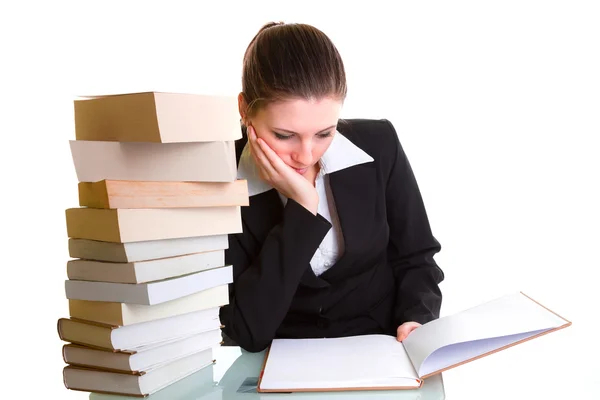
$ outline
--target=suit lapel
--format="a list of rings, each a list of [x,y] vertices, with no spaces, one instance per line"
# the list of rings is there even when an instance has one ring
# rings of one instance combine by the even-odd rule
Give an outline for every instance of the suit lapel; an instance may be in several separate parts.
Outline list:
[[[338,262],[317,278],[309,264],[300,282],[304,285],[315,288],[323,288],[329,286],[329,282],[344,276],[356,257],[364,251],[365,242],[365,236],[371,232],[374,221],[376,200],[376,169],[373,163],[361,164],[328,174],[331,189],[343,236],[345,248],[344,253]],[[280,223],[283,216],[283,205],[278,193],[274,188],[266,192],[250,197],[250,207],[242,207],[242,216],[246,229],[254,236],[259,243],[264,243],[270,231],[276,224]]]
[[[341,227],[345,250],[342,256],[338,262],[322,274],[321,278],[327,280],[334,280],[347,273],[347,269],[360,253],[365,252],[365,238],[372,230],[376,208],[376,169],[374,163],[365,163],[329,174],[330,185]]]

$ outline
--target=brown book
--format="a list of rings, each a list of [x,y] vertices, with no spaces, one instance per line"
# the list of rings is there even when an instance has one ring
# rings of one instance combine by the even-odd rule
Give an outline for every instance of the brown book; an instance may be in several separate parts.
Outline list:
[[[170,208],[236,206],[247,206],[249,202],[247,180],[237,180],[233,182],[155,182],[103,180],[96,182],[82,182],[78,183],[79,199],[79,206],[108,209],[141,208]]]
[[[74,101],[75,131],[77,140],[169,143],[180,142],[234,141],[241,138],[240,118],[236,96],[226,96],[153,92],[144,92],[91,97]]]
[[[182,208],[164,209],[114,209],[72,208],[66,210],[67,233],[69,238],[76,238],[119,243],[200,236],[207,236],[242,232],[240,207],[236,206],[225,207]]]

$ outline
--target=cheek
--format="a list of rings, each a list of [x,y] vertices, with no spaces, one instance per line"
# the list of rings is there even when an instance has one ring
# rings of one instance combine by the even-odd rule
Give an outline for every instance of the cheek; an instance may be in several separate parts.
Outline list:
[[[329,140],[325,142],[317,143],[313,148],[313,157],[316,159],[320,159],[329,147],[331,143],[331,140]]]
[[[267,144],[281,159],[285,161],[289,158],[290,150],[290,146],[286,142],[272,138],[263,138]]]

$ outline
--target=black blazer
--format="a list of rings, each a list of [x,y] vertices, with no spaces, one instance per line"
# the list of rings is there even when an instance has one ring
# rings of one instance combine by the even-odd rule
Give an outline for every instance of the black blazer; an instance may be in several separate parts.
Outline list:
[[[346,250],[340,260],[318,277],[312,271],[310,260],[331,226],[325,218],[311,213],[290,198],[284,207],[275,189],[251,197],[249,206],[242,208],[243,233],[230,235],[225,263],[233,265],[234,279],[230,287],[230,304],[221,308],[220,315],[224,336],[248,351],[263,351],[274,338],[335,337],[376,333],[396,335],[397,326],[407,321],[427,322],[439,317],[442,295],[438,285],[445,276],[432,257],[442,249],[432,233],[418,186],[395,130],[389,120],[340,120],[338,131],[373,158],[373,162],[357,165],[328,175],[340,222]],[[238,160],[247,138],[237,141]]]

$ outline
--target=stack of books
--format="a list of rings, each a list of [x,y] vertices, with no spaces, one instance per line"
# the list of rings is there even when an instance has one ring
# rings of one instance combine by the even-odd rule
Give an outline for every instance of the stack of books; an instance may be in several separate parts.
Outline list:
[[[242,232],[241,208],[249,203],[247,181],[238,180],[234,141],[241,137],[236,97],[148,92],[95,97],[74,101],[76,139],[69,142],[78,181],[79,207],[66,209],[69,256],[65,291],[69,304],[69,317],[58,319],[59,338],[67,343],[63,348],[65,386],[71,390],[139,396],[151,395],[214,363],[213,348],[222,342],[219,308],[229,302],[228,284],[233,280],[232,265],[225,265],[225,251],[228,247],[228,234]]]

